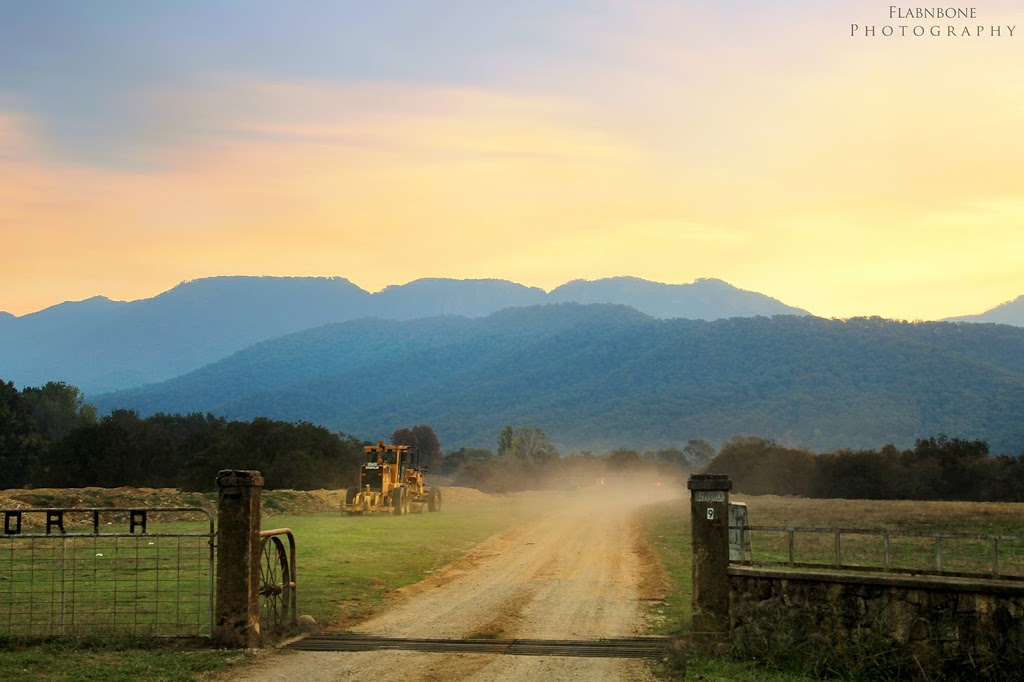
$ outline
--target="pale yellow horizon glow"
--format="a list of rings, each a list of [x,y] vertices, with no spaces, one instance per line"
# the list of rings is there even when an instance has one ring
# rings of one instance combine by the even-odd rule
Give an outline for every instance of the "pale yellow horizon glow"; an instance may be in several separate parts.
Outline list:
[[[164,89],[148,94],[169,116],[203,121],[213,133],[153,152],[150,164],[131,169],[83,165],[52,152],[42,124],[23,111],[0,109],[0,234],[3,238],[0,309],[20,316],[68,300],[104,295],[120,301],[151,297],[185,280],[222,275],[341,276],[369,291],[426,277],[506,279],[547,290],[571,280],[627,275],[672,284],[711,276],[828,318],[870,315],[913,320],[976,314],[1024,294],[1024,171],[1024,89],[1021,38],[996,42],[856,42],[842,36],[842,22],[834,13],[820,26],[789,19],[771,32],[755,22],[735,29],[734,44],[702,39],[690,44],[669,32],[608,38],[604,64],[561,64],[534,81],[510,75],[505,86],[474,87],[396,82],[285,82],[231,74],[217,76],[216,87],[193,91]],[[644,20],[664,24],[675,15],[666,9]],[[801,38],[793,46],[779,30]]]

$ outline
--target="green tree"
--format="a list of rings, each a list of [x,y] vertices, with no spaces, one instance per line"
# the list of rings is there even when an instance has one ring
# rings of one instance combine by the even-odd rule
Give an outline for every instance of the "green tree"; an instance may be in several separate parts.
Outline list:
[[[498,456],[501,457],[510,454],[513,446],[514,434],[514,428],[510,425],[506,425],[502,430],[499,436],[497,452]]]
[[[97,423],[97,409],[86,403],[83,393],[76,387],[63,382],[51,381],[41,387],[26,387],[22,392],[40,432],[46,442],[53,443],[68,435],[76,427]]]
[[[117,410],[97,423],[78,427],[40,456],[39,482],[54,486],[118,486],[177,487],[190,490],[213,490],[217,472],[223,469],[257,469],[265,475],[267,488],[313,489],[318,488],[341,488],[356,484],[362,452],[361,444],[350,436],[332,433],[325,428],[305,422],[291,423],[258,418],[250,422],[229,422],[211,415],[158,415],[142,420],[134,411]]]
[[[676,448],[660,449],[655,454],[656,461],[684,470],[690,468],[689,460],[685,452]]]
[[[812,492],[812,496],[828,498],[863,499],[896,499],[908,497],[906,482],[908,478],[904,467],[899,463],[898,458],[871,450],[841,450],[834,453],[819,455],[816,481]]]
[[[416,438],[411,428],[401,428],[394,431],[391,437],[391,444],[394,445],[416,447]]]
[[[714,447],[708,441],[701,439],[689,439],[683,451],[690,468],[695,471],[700,471],[707,467],[716,454]]]
[[[933,497],[940,499],[971,499],[975,497],[975,490],[984,478],[981,470],[988,464],[989,446],[985,440],[967,440],[940,434],[939,436],[916,440],[914,449],[904,454],[903,461],[918,471],[930,471],[933,482],[931,486]]]
[[[23,395],[15,387],[13,383],[0,381],[0,488],[8,488],[19,487],[28,482],[28,477],[35,466],[42,447],[42,438],[37,429],[28,404]]]
[[[455,475],[459,470],[473,462],[484,462],[493,461],[495,457],[493,453],[489,450],[478,448],[468,448],[464,447],[456,451],[445,456],[442,460],[439,471],[444,475]]]
[[[546,433],[538,428],[525,427],[514,430],[510,452],[510,456],[523,461],[541,463],[559,459],[559,454]]]
[[[724,443],[718,456],[711,461],[707,468],[709,473],[722,473],[730,475],[736,490],[746,494],[809,495],[815,484],[817,463],[816,456],[808,450],[787,448],[772,440],[750,436],[735,436]]]
[[[142,477],[147,465],[137,457],[137,451],[132,442],[130,430],[133,419],[137,420],[137,416],[130,411],[116,411],[96,424],[88,424],[77,428],[49,448],[40,458],[40,483],[54,487],[82,487],[89,486],[112,487],[127,485],[143,486],[147,483]]]
[[[420,464],[426,466],[430,469],[440,469],[442,454],[439,440],[434,430],[431,426],[424,424],[406,428],[397,429],[393,434],[391,439],[392,445],[407,445],[413,447],[417,452]]]
[[[624,449],[617,449],[609,454],[606,459],[609,469],[620,471],[638,470],[642,462],[640,453],[634,450]]]
[[[442,455],[441,446],[438,438],[434,430],[431,426],[425,424],[414,426],[412,430],[416,440],[416,447],[419,453],[421,463],[432,469],[439,468],[441,463]]]

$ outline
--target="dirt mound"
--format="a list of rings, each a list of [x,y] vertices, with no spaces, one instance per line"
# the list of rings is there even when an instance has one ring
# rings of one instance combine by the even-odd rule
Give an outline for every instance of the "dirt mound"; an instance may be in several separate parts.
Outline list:
[[[171,488],[145,488],[127,487],[109,488],[87,487],[85,488],[56,488],[14,489],[0,490],[0,508],[12,510],[31,508],[85,508],[108,507],[201,507],[212,511],[216,506],[216,495],[211,493],[185,492]]]
[[[274,491],[265,491],[263,503],[264,511],[269,514],[280,513],[313,513],[338,511],[345,493],[344,489],[334,490],[293,491],[288,490]],[[445,486],[442,489],[444,505],[491,501],[497,499],[493,496],[472,488]]]
[[[442,488],[443,496],[443,504],[460,504],[472,502],[480,502],[495,501],[499,498],[473,488],[459,487],[452,486]]]
[[[58,489],[45,488],[0,490],[0,509],[11,510],[35,508],[158,507],[199,507],[212,511],[216,509],[217,497],[215,493],[186,492],[171,488],[140,488],[130,487],[108,488],[87,487]],[[263,494],[263,511],[268,516],[284,514],[308,514],[338,511],[345,490],[320,490],[306,491],[284,490],[265,490]],[[472,488],[443,487],[444,505],[492,500],[496,498]]]

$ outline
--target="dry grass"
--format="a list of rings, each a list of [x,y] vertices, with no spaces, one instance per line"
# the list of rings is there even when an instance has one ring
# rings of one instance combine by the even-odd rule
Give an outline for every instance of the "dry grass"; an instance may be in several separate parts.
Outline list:
[[[891,532],[952,533],[1024,537],[1024,505],[1007,503],[908,501],[826,500],[768,496],[736,496],[732,500],[747,503],[750,525],[807,528],[829,528],[887,530]],[[991,567],[991,543],[986,540],[956,539],[942,539],[942,569],[948,572],[987,573]],[[935,569],[935,540],[931,537],[894,537],[890,539],[890,567],[903,569],[926,571]],[[880,535],[844,534],[842,540],[842,563],[849,566],[881,567],[884,563],[884,543]],[[829,534],[796,533],[795,558],[797,562],[830,563],[834,556],[834,536]],[[788,558],[788,540],[785,533],[757,531],[751,534],[755,560],[784,561]],[[998,544],[1000,574],[1024,577],[1024,541],[1001,540]]]
[[[938,530],[964,532],[1024,535],[1024,504],[1007,503],[953,502],[900,500],[894,501],[830,499],[825,500],[790,497],[732,495],[731,500],[748,504],[751,525],[775,525],[854,528],[886,528],[897,530],[932,532]]]

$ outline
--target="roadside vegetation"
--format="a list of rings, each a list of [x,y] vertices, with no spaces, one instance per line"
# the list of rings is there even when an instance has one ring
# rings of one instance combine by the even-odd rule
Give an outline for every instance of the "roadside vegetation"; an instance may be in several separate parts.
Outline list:
[[[222,669],[245,660],[250,654],[236,650],[218,650],[204,647],[193,642],[177,643],[149,640],[122,639],[118,640],[66,640],[42,642],[28,642],[12,641],[0,642],[0,668],[4,682],[191,682],[203,674]]]
[[[654,634],[669,636],[677,640],[668,661],[657,666],[659,674],[669,680],[681,680],[727,682],[748,682],[753,679],[769,682],[807,682],[814,679],[797,672],[767,669],[750,663],[730,659],[727,655],[717,656],[692,650],[683,643],[690,630],[692,552],[690,526],[690,501],[685,495],[679,499],[648,506],[641,511],[641,520],[646,530],[648,541],[660,561],[669,580],[670,588],[661,604],[655,605],[651,614]]]
[[[811,527],[884,528],[895,531],[951,532],[1024,536],[1024,504],[931,501],[872,501],[836,499],[810,499],[793,497],[733,495],[731,500],[747,504],[750,525]],[[662,604],[655,606],[653,614],[655,633],[684,639],[689,630],[691,598],[691,545],[689,499],[685,498],[648,506],[642,512],[641,519],[646,529],[648,541],[664,567],[671,586]],[[795,661],[781,654],[777,660],[751,662],[731,659],[726,649],[719,656],[694,652],[681,645],[662,671],[667,679],[743,682],[753,679],[780,682],[793,682],[822,679],[808,672],[814,668],[816,661]],[[919,546],[903,546],[910,560],[922,566],[935,559],[933,545],[926,543]],[[1007,547],[1002,543],[1000,561],[1021,563],[1024,547]],[[752,540],[755,558],[765,558],[764,540],[755,535]],[[829,679],[871,679],[830,675]],[[827,561],[829,546],[818,559]]]

